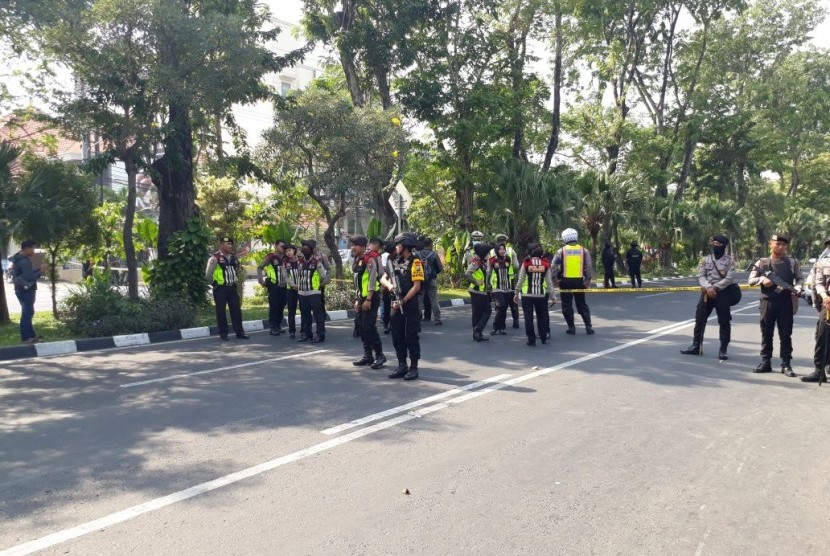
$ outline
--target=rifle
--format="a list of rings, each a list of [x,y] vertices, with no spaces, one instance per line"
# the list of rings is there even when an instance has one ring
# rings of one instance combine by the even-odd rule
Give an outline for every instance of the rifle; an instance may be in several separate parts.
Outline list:
[[[808,304],[812,304],[810,297],[805,290],[796,290],[794,286],[783,280],[773,269],[771,265],[768,270],[764,270],[753,263],[752,268],[758,271],[758,273],[772,281],[776,288],[776,292],[780,293],[785,290],[789,291],[792,295],[805,300]]]

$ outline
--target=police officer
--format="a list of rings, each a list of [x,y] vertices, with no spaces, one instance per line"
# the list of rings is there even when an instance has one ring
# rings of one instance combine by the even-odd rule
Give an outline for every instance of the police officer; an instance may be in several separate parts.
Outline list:
[[[601,258],[604,270],[604,280],[603,278],[604,288],[616,288],[614,264],[616,259],[616,255],[612,249],[610,242],[605,242],[604,247],[601,254]]]
[[[382,344],[377,329],[377,315],[380,302],[379,286],[380,264],[380,258],[377,250],[368,250],[368,239],[362,235],[351,236],[353,263],[353,275],[355,291],[355,299],[354,308],[357,315],[356,322],[357,331],[362,341],[364,356],[353,363],[354,367],[370,365],[372,369],[379,369],[385,364],[387,360],[383,353]]]
[[[220,248],[208,260],[205,273],[206,280],[212,283],[212,290],[215,306],[220,339],[227,340],[229,332],[226,311],[226,306],[230,310],[232,325],[238,339],[250,339],[243,329],[240,297],[237,288],[237,278],[240,267],[240,262],[234,250],[234,240],[228,236],[220,238]]]
[[[632,288],[642,287],[641,266],[643,258],[643,254],[639,249],[636,241],[631,241],[630,248],[626,253],[626,261]]]
[[[321,287],[326,281],[327,274],[319,257],[315,255],[314,250],[317,243],[313,240],[302,240],[301,245],[301,253],[298,259],[298,273],[297,282],[290,284],[297,289],[301,316],[301,326],[299,342],[309,341],[313,343],[320,343],[324,341],[326,332],[325,325],[325,315],[321,291]],[[316,335],[312,335],[312,319],[316,324]]]
[[[507,252],[507,246],[503,243],[499,243],[490,253],[488,264],[488,281],[496,310],[491,335],[506,334],[506,316],[509,305],[508,298],[513,301],[513,290],[514,284],[511,271],[513,263]]]
[[[270,335],[277,336],[283,332],[282,327],[283,315],[287,302],[287,291],[284,268],[284,250],[286,243],[281,240],[276,240],[274,247],[274,251],[267,254],[263,261],[257,268],[257,276],[259,284],[267,288],[268,293],[269,313]]]
[[[465,251],[463,260],[465,268],[469,266],[472,260],[475,255],[474,251],[475,245],[482,243],[484,240],[484,234],[480,231],[475,230],[471,234],[471,245],[469,245]]]
[[[487,279],[489,272],[489,266],[487,260],[487,256],[491,248],[489,244],[479,243],[474,246],[474,255],[465,272],[465,277],[469,282],[469,291],[471,300],[472,312],[473,339],[477,342],[490,340],[482,335],[492,312],[489,295],[489,286]]]
[[[510,258],[511,264],[509,271],[511,283],[511,292],[515,287],[517,274],[520,266],[520,262],[513,247],[509,242],[508,234],[500,233],[496,235],[496,245],[504,243],[507,255]],[[519,311],[517,302],[514,300],[512,295],[507,295],[508,304],[511,312],[513,329],[519,329]],[[494,250],[490,256],[495,256]]]
[[[413,255],[416,245],[416,238],[409,234],[399,234],[395,239],[396,253],[388,259],[386,272],[381,279],[381,283],[393,296],[391,320],[392,337],[399,365],[388,377],[392,379],[403,378],[407,380],[418,379],[418,362],[421,355],[419,335],[421,324],[417,301],[417,296],[424,278],[424,271],[421,261]],[[407,367],[407,355],[410,359]]]
[[[729,241],[726,236],[718,234],[711,237],[710,245],[713,252],[701,259],[698,278],[701,289],[701,294],[696,311],[696,321],[693,334],[693,342],[688,348],[681,350],[681,354],[694,355],[702,355],[702,343],[707,320],[713,309],[716,311],[719,325],[720,348],[718,354],[718,360],[727,360],[727,348],[731,338],[731,313],[728,295],[724,290],[735,282],[735,262],[732,256],[725,252]]]
[[[381,310],[384,334],[389,334],[391,331],[391,306],[393,297],[390,291],[386,288],[382,288],[382,306]],[[387,241],[383,246],[384,251],[381,255],[381,263],[382,275],[386,273],[389,260],[395,258],[396,249],[396,245],[394,241]]]
[[[781,372],[790,378],[796,376],[791,366],[793,316],[800,298],[794,295],[788,290],[774,284],[771,275],[775,276],[800,292],[802,285],[801,269],[798,260],[787,253],[789,239],[781,234],[774,234],[769,241],[770,257],[759,258],[753,266],[748,282],[750,286],[761,285],[761,296],[760,305],[762,341],[761,356],[762,360],[753,371],[757,373],[772,372],[771,362],[774,331],[777,324],[779,333],[781,365]]]
[[[808,274],[807,279],[804,284],[804,287],[810,289],[812,292],[812,305],[819,313],[821,310],[821,300],[815,291],[814,276],[813,272],[815,268],[815,263]],[[818,257],[816,261],[826,258],[830,258],[830,238],[826,238],[824,242],[825,249]]]
[[[534,330],[534,312],[536,316],[538,335],[543,345],[550,336],[550,318],[548,310],[548,302],[556,304],[556,298],[553,291],[553,274],[549,259],[543,258],[543,248],[537,243],[530,243],[528,247],[528,255],[524,260],[520,268],[515,290],[514,300],[518,302],[520,295],[525,321],[525,329],[527,337],[527,345],[536,346],[536,334]]]
[[[299,261],[296,247],[292,244],[286,244],[284,250],[285,255],[283,259],[283,273],[286,283],[286,295],[287,317],[289,333],[289,339],[296,339],[296,314],[298,306],[298,295],[296,283],[299,284]]]
[[[561,289],[585,289],[589,287],[592,276],[592,264],[590,255],[584,247],[578,244],[578,232],[571,227],[562,232],[562,240],[565,244],[555,255],[552,263],[554,270],[556,285]],[[595,334],[592,326],[590,310],[587,304],[584,293],[569,293],[561,292],[562,312],[568,327],[567,333],[572,335],[576,334],[573,306],[575,300],[577,311],[584,322],[587,335]]]
[[[830,307],[830,258],[825,257],[819,259],[815,264],[812,271],[812,279],[815,287],[814,291],[820,301],[820,309],[814,351],[814,365],[815,369],[811,374],[801,377],[802,382],[826,382],[826,366],[828,362],[828,340],[830,340],[827,336],[830,332],[830,324],[827,320]]]

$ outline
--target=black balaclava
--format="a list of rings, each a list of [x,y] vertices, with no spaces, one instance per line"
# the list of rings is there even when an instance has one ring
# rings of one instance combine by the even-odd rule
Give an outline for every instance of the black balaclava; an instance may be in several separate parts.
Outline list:
[[[723,244],[719,247],[715,246],[712,246],[712,249],[715,259],[720,259],[724,254],[729,241],[727,237],[721,234],[712,236],[712,240]]]

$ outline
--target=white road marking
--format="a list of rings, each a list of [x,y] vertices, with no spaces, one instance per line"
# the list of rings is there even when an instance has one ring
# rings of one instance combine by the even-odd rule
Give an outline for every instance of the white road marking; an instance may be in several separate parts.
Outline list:
[[[366,436],[401,424],[456,404],[565,368],[653,340],[688,327],[691,323],[682,322],[664,331],[551,367],[516,377],[441,403],[388,419],[304,449],[168,495],[148,501],[88,522],[0,551],[0,556],[24,556],[45,549],[177,503],[286,465]],[[705,543],[701,541],[696,554],[701,554]],[[703,537],[704,542],[711,530],[707,530]],[[737,310],[742,311],[752,307],[748,306]]]
[[[636,298],[640,299],[645,298],[660,296],[667,295],[672,293],[674,292],[666,292],[662,293],[652,294],[640,296],[636,296]]]
[[[389,416],[404,412],[417,407],[452,396],[459,393],[470,390],[511,377],[513,375],[507,374],[502,374],[447,391],[399,406],[339,425],[323,430],[321,434],[333,435],[358,426],[379,420]]]
[[[290,359],[312,355],[329,351],[330,350],[314,350],[316,351],[304,352],[246,363],[220,368],[173,375],[160,378],[123,384],[119,387],[127,388],[149,384],[169,381],[194,376],[209,374],[251,366],[260,365],[271,362]]]

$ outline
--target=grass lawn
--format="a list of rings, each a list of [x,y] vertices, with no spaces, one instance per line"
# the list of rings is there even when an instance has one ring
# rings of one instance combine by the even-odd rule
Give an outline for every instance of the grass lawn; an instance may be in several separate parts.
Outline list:
[[[35,314],[33,323],[36,331],[46,341],[54,341],[75,339],[65,324],[55,319],[50,311],[42,311]],[[243,320],[262,320],[267,319],[268,315],[267,299],[262,296],[247,296],[243,303]],[[0,346],[12,346],[20,344],[19,329],[19,314],[11,314],[11,323],[0,325]],[[193,326],[211,326],[216,324],[215,312],[213,306],[207,306],[200,309]],[[456,288],[440,289],[439,296],[441,300],[456,298],[466,299],[469,295],[466,289]]]

